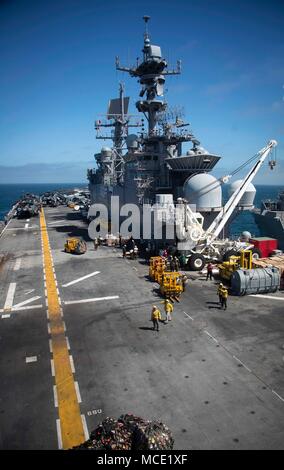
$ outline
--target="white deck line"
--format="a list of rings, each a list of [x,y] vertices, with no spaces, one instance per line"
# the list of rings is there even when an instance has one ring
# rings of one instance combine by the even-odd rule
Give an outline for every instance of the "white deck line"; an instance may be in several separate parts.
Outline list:
[[[207,330],[204,330],[205,333],[212,339],[217,343],[218,343],[218,340],[211,335]]]
[[[66,220],[65,219],[61,219],[63,220],[52,221],[48,223],[48,226],[59,223],[66,222]]]
[[[90,436],[87,425],[85,415],[81,415],[82,422],[85,436],[85,439],[88,440]]]
[[[110,300],[117,299],[120,297],[118,296],[109,296],[107,297],[95,298],[85,299],[70,301],[64,301],[64,304],[67,305],[77,304],[84,303],[100,301],[105,300]]]
[[[57,419],[56,422],[57,435],[58,441],[58,449],[61,450],[63,449],[62,438],[61,430],[60,419]]]
[[[62,285],[62,287],[67,287],[74,284],[82,281],[88,278],[96,275],[100,273],[99,271],[95,271],[95,272],[89,274],[77,279],[70,282]]]
[[[57,409],[58,405],[58,400],[57,389],[56,385],[53,386],[54,401],[54,405]]]
[[[18,271],[19,270],[21,265],[21,260],[22,262],[21,258],[18,258],[15,263],[14,267],[14,271]]]
[[[33,292],[35,289],[32,289],[26,292],[25,291],[25,295],[27,295]]]
[[[74,382],[76,394],[77,395],[77,399],[79,404],[82,403],[81,395],[80,394],[79,385],[77,381]]]
[[[273,392],[280,400],[284,402],[284,399],[274,390],[272,390],[272,394]]]
[[[32,302],[41,298],[40,296],[35,296],[31,298],[24,301],[13,306],[13,309],[16,309]]]
[[[54,378],[55,374],[54,361],[53,359],[52,359],[50,360],[51,364],[51,369],[52,375]]]
[[[0,239],[1,237],[7,229],[10,230],[14,230],[12,229],[8,229],[8,227],[10,223],[13,219],[11,218],[0,234]]]
[[[272,300],[280,300],[284,301],[284,296],[282,297],[272,296],[261,294],[252,294],[249,296],[261,298],[266,298]]]
[[[72,355],[69,355],[69,357],[71,368],[72,373],[75,374],[75,370],[74,361]]]
[[[9,314],[4,314],[0,317],[3,319],[9,318],[12,316]],[[3,311],[2,309],[1,311]]]
[[[70,346],[69,339],[70,338],[66,337],[67,349],[70,350]]]
[[[185,315],[193,321],[194,320],[190,315],[185,312],[183,312]]]
[[[9,309],[11,309],[13,304],[14,297],[16,288],[16,283],[10,283],[7,294],[6,300],[4,306],[4,310]]]
[[[233,358],[237,361],[246,369],[251,373],[252,372],[239,358],[234,355],[233,354]]]
[[[21,307],[16,307],[18,308],[12,307],[12,309],[10,310],[15,311],[21,311],[33,309],[38,309],[43,307],[43,305],[42,304],[39,304],[30,306],[29,305]]]
[[[67,225],[71,225],[66,222],[65,224],[61,223],[50,225],[52,226],[48,225],[47,224],[47,228],[53,228],[62,227],[66,227]]]
[[[38,226],[37,225],[33,225],[35,226],[22,227],[10,228],[6,230],[8,231],[13,231],[26,230],[38,228]],[[28,225],[27,223],[26,225]],[[3,231],[2,232],[3,234]]]

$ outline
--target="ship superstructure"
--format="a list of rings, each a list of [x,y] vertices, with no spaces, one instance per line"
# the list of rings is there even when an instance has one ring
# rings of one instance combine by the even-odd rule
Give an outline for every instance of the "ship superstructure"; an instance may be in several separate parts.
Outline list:
[[[190,130],[188,123],[184,122],[182,110],[176,108],[171,110],[163,99],[166,76],[181,74],[181,64],[179,60],[175,69],[169,69],[160,47],[151,43],[147,26],[150,17],[144,16],[145,26],[143,56],[133,67],[125,67],[120,64],[120,60],[116,56],[116,69],[138,79],[141,88],[136,107],[138,112],[143,114],[144,118],[135,123],[134,117],[127,114],[129,99],[124,97],[122,85],[120,88],[120,98],[110,101],[107,116],[108,122],[96,120],[97,138],[112,140],[112,147],[103,147],[95,157],[98,168],[88,171],[89,185],[92,203],[110,203],[110,196],[115,195],[120,196],[120,204],[133,203],[140,205],[144,203],[153,204],[157,201],[165,200],[169,203],[173,203],[180,197],[187,197],[196,208],[204,217],[205,228],[222,206],[222,196],[220,184],[210,173],[221,157],[210,153],[203,148]],[[184,154],[182,150],[182,143],[192,142],[192,148]],[[138,128],[136,134],[128,133],[132,125]],[[107,135],[100,132],[112,127],[112,133]]]

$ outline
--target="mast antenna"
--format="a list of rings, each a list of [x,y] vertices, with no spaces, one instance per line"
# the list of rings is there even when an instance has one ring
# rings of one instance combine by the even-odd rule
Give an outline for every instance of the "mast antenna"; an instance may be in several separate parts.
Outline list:
[[[150,16],[145,15],[144,17],[143,15],[143,19],[145,23],[145,31],[144,35],[145,39],[149,37],[148,30],[148,26],[147,24],[150,19]]]

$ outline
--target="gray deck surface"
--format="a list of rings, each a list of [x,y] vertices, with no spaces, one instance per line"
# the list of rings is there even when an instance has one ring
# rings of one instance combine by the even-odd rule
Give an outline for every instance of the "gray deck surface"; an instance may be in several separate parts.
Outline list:
[[[71,209],[62,207],[45,209],[48,230],[66,328],[75,367],[75,379],[78,383],[82,400],[80,407],[90,432],[106,415],[115,417],[128,412],[150,419],[156,418],[166,423],[172,431],[175,439],[175,449],[284,449],[284,295],[280,292],[271,295],[282,300],[250,296],[228,298],[228,311],[221,311],[218,306],[215,281],[207,281],[200,275],[192,274],[186,291],[174,308],[173,321],[166,325],[161,324],[159,333],[151,330],[150,314],[153,303],[161,306],[156,284],[146,280],[148,266],[141,260],[134,261],[124,260],[119,249],[101,247],[95,253],[92,242],[88,241],[88,252],[80,257],[63,252],[66,236],[82,235],[88,239],[85,225]],[[10,318],[3,318],[4,312],[0,313],[0,449],[58,449],[56,426],[58,411],[54,404],[53,385],[45,300],[39,219],[33,218],[29,220],[12,220],[0,239],[0,254],[5,255],[0,267],[0,309],[3,309],[10,283],[16,283],[13,306],[37,295],[41,298],[25,305],[43,305],[37,308],[11,312]],[[116,295],[119,299],[68,305],[64,302]],[[63,285],[95,271],[99,274],[67,287]],[[26,363],[26,357],[38,356],[36,362]],[[18,257],[21,261],[20,269],[14,270]]]

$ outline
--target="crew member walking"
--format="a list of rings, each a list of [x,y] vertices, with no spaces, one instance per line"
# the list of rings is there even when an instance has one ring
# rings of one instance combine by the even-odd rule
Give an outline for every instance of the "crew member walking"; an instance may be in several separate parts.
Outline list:
[[[213,272],[213,267],[212,263],[208,263],[207,268],[207,276],[206,280],[207,282],[208,278],[211,280],[212,280]]]
[[[178,272],[180,268],[180,264],[178,259],[175,255],[174,260],[174,271],[177,271]]]
[[[159,331],[159,322],[161,319],[161,314],[159,309],[154,305],[153,305],[151,317],[151,319],[153,323],[153,330],[155,330]]]
[[[223,285],[221,282],[218,287],[218,289],[217,293],[219,297],[219,302],[222,307],[222,293]]]
[[[175,263],[174,259],[172,255],[171,254],[168,258],[168,260],[170,267],[170,271],[173,272],[175,271]]]
[[[186,275],[184,273],[182,276],[182,284],[183,292],[185,292],[186,288],[186,286],[188,279]]]
[[[227,302],[228,294],[228,290],[224,285],[221,292],[222,297],[221,308],[225,310],[227,309]]]
[[[94,250],[97,251],[99,244],[98,238],[95,238],[94,241]]]
[[[167,299],[165,299],[164,303],[164,307],[166,315],[166,319],[165,319],[164,323],[167,323],[172,320],[171,314],[173,313],[173,306],[171,302]]]

